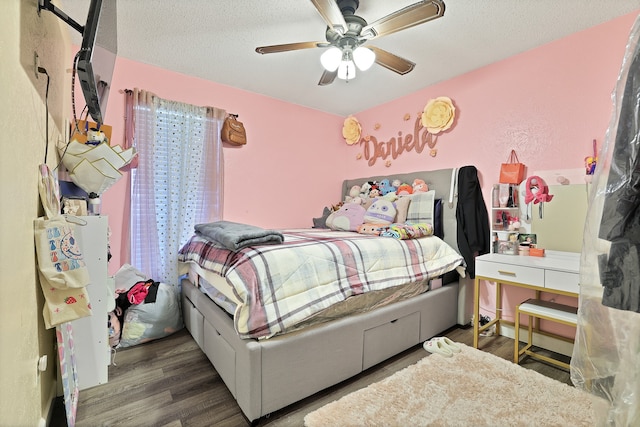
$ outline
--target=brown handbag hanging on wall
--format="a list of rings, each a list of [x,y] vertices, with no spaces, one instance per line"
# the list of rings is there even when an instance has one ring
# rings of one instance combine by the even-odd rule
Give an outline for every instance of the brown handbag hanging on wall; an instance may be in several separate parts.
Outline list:
[[[221,133],[221,137],[222,141],[234,145],[242,145],[246,144],[246,132],[243,123],[237,120],[238,115],[234,114],[229,114],[225,119],[222,128]]]
[[[502,163],[500,169],[499,182],[507,184],[519,184],[523,181],[524,177],[524,173],[525,165],[519,162],[516,152],[512,149],[507,163]]]

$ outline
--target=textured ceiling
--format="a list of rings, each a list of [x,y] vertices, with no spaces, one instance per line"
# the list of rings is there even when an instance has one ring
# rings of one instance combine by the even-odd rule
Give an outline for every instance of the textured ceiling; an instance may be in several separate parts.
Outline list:
[[[445,0],[446,10],[443,17],[400,32],[376,39],[372,44],[416,63],[414,71],[402,76],[375,64],[370,70],[358,73],[355,79],[348,82],[337,79],[329,86],[317,86],[322,70],[319,58],[324,48],[261,55],[254,52],[257,46],[324,40],[325,24],[310,0],[181,0],[173,2],[158,0],[118,0],[118,56],[130,59],[342,116],[361,111],[411,93],[433,84],[462,74],[636,10],[640,11],[640,0]],[[356,14],[371,22],[418,0],[361,0]],[[85,23],[89,0],[51,0],[55,5],[76,21]],[[70,28],[72,40],[79,45],[79,33]]]

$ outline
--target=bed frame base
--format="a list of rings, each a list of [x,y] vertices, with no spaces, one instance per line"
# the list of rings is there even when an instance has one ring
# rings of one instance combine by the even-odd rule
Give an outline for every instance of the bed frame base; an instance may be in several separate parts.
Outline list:
[[[350,316],[266,340],[243,340],[236,335],[231,317],[187,280],[182,281],[182,296],[184,320],[187,328],[230,390],[248,420],[253,421],[351,377],[377,364],[442,332],[458,323],[458,282],[452,283],[410,299],[392,304],[367,313]]]

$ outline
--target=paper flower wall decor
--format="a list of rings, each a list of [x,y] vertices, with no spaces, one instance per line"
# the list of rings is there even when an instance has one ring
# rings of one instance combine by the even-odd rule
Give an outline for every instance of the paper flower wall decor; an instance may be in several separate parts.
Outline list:
[[[349,145],[353,145],[360,141],[362,131],[361,126],[359,122],[356,118],[352,116],[348,116],[344,122],[342,133],[346,143]]]
[[[421,116],[422,125],[426,128],[428,132],[435,135],[450,128],[454,122],[455,116],[455,108],[451,99],[447,97],[441,96],[430,100],[425,106]]]

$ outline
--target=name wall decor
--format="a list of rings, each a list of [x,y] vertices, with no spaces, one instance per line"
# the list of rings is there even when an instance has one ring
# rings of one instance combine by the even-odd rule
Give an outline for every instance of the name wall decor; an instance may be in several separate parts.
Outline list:
[[[400,155],[406,152],[414,151],[419,154],[428,146],[430,157],[435,157],[437,153],[436,145],[439,134],[453,127],[456,115],[456,109],[451,98],[442,96],[430,100],[425,106],[423,111],[419,113],[414,122],[413,132],[404,135],[402,131],[398,131],[397,136],[381,142],[374,136],[369,134],[362,136],[362,127],[357,118],[350,116],[345,119],[343,127],[343,136],[347,145],[354,145],[358,143],[364,150],[356,155],[357,160],[364,158],[370,166],[374,166],[378,159],[385,160],[385,166],[391,166],[391,159],[395,160]],[[403,121],[410,121],[412,116],[408,113],[403,116]],[[382,126],[378,122],[374,126],[374,130],[379,130]]]

